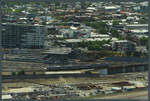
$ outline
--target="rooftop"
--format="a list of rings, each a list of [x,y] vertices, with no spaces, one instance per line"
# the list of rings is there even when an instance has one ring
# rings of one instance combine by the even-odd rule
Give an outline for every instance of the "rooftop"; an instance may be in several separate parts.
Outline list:
[[[143,30],[135,29],[133,30],[131,30],[131,32],[138,33],[147,33],[149,31],[144,29]]]
[[[148,26],[148,24],[128,24],[130,25],[125,25],[128,26]]]
[[[12,99],[12,96],[10,95],[2,95],[2,99]]]
[[[52,48],[50,49],[45,51],[42,53],[51,54],[69,54],[67,53],[71,52],[71,48]]]

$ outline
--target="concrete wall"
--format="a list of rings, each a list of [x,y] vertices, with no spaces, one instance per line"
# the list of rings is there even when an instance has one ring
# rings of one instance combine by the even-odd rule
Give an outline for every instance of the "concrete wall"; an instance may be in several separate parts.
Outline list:
[[[136,72],[143,72],[148,70],[148,66],[144,65],[142,66],[138,65],[140,66],[136,66],[122,67],[118,67],[108,68],[108,74],[112,74],[121,73]]]

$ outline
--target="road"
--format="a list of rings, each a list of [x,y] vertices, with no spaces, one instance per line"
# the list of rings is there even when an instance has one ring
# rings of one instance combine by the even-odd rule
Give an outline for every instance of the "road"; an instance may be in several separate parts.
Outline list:
[[[148,91],[143,90],[145,91],[140,91],[132,92],[124,93],[116,95],[107,96],[103,97],[96,97],[92,99],[143,99],[147,100],[148,98]]]

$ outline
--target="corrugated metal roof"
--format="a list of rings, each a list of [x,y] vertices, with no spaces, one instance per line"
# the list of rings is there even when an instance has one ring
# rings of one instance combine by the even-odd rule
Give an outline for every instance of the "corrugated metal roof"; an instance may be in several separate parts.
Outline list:
[[[10,95],[2,95],[2,99],[12,99],[12,96]]]
[[[25,88],[21,88],[11,89],[10,88],[9,93],[25,93],[34,92],[34,88],[30,87],[23,87]]]

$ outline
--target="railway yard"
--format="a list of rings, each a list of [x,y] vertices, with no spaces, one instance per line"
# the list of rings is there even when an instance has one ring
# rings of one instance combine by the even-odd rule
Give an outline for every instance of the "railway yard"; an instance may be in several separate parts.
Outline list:
[[[66,2],[59,2],[51,0],[33,0],[26,2],[18,0],[3,0],[1,12],[2,14],[1,20],[2,30],[1,29],[2,38],[2,99],[17,100],[44,100],[67,99],[142,99],[148,99],[148,30],[148,2],[144,0],[135,2],[126,2],[127,0],[120,2],[113,2],[109,0],[92,1],[88,0],[84,2],[80,1]]]
[[[126,92],[131,92],[131,99],[132,97],[132,92],[139,91],[145,92],[147,91],[148,83],[148,73],[146,72],[137,72],[135,73],[124,73],[112,75],[102,75],[98,77],[77,77],[79,78],[71,77],[66,77],[50,78],[44,78],[26,79],[22,80],[18,79],[8,80],[10,79],[4,80],[3,81],[3,94],[6,95],[10,95],[14,99],[21,98],[29,99],[30,98],[35,99],[33,98],[39,99],[43,99],[42,95],[43,96],[47,96],[46,98],[44,97],[44,99],[56,99],[63,98],[67,99],[77,97],[75,98],[83,99],[90,98],[99,99],[103,98],[106,99],[112,96],[115,98],[120,95],[120,98],[126,98],[121,95]],[[111,94],[115,94],[115,96],[113,95]]]
[[[136,91],[144,92],[144,98],[146,98],[148,85],[147,61],[141,58],[115,57],[109,57],[102,59],[98,59],[94,61],[81,61],[77,59],[72,60],[73,64],[69,63],[65,64],[60,64],[58,65],[49,63],[45,63],[42,58],[36,57],[35,58],[36,54],[32,54],[35,56],[33,58],[27,59],[30,54],[27,55],[27,57],[19,57],[20,55],[13,56],[7,54],[7,58],[3,59],[3,68],[2,72],[3,78],[2,91],[3,95],[3,99],[14,99],[18,100],[23,99],[75,99],[73,98],[80,99],[87,99],[91,98],[98,99],[116,98],[116,96],[120,96],[117,98],[127,98],[121,95],[129,92],[131,93],[128,98],[137,98],[133,96]]]

